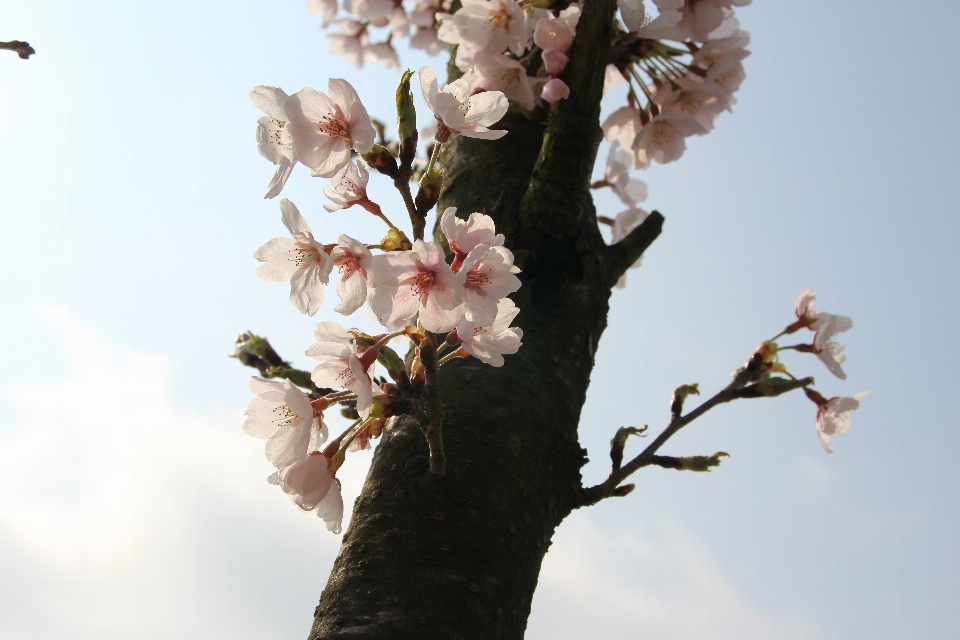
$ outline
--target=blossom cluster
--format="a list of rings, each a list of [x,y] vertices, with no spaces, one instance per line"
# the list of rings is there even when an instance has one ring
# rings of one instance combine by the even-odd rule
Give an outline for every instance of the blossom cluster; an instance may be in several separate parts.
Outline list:
[[[847,377],[841,366],[845,360],[844,346],[834,340],[837,335],[852,328],[853,324],[849,317],[816,311],[813,306],[817,295],[810,289],[805,287],[799,295],[795,307],[796,320],[774,338],[761,344],[758,353],[763,354],[765,373],[787,373],[786,367],[779,359],[779,354],[788,350],[814,354],[826,367],[829,372],[844,381]],[[857,409],[860,402],[870,391],[862,392],[850,397],[825,397],[810,387],[804,386],[804,391],[808,398],[817,405],[816,427],[818,436],[823,447],[828,453],[832,452],[830,445],[831,436],[844,434],[850,426],[850,411]],[[776,341],[783,336],[790,335],[804,329],[814,331],[812,342],[785,346],[780,346]]]
[[[266,458],[277,469],[268,481],[281,487],[302,510],[315,511],[332,531],[339,531],[343,510],[339,481],[334,477],[348,451],[365,448],[380,434],[388,417],[406,414],[416,418],[425,432],[436,428],[439,415],[432,407],[426,380],[451,359],[471,356],[498,368],[521,346],[522,330],[510,325],[520,311],[507,296],[520,289],[519,269],[491,217],[478,212],[458,219],[455,207],[446,208],[438,222],[447,246],[423,238],[424,218],[437,201],[443,173],[434,166],[441,146],[455,135],[497,140],[507,132],[490,129],[507,111],[507,98],[499,91],[471,93],[462,81],[439,88],[434,72],[426,66],[418,72],[422,93],[436,120],[436,143],[415,199],[409,192],[415,152],[415,113],[410,107],[410,71],[404,74],[398,93],[397,111],[401,134],[398,157],[376,143],[373,124],[354,87],[342,79],[330,79],[327,94],[308,87],[290,96],[280,88],[259,86],[249,96],[265,115],[258,120],[257,137],[259,152],[277,166],[266,197],[276,197],[297,163],[305,165],[313,176],[328,178],[326,211],[335,212],[357,207],[381,219],[389,227],[383,239],[366,243],[342,233],[335,242],[320,241],[294,203],[287,199],[280,200],[281,220],[290,236],[273,238],[254,252],[261,279],[290,283],[290,301],[302,314],[315,315],[322,306],[331,277],[336,277],[337,312],[349,316],[365,304],[389,333],[374,336],[327,321],[316,326],[315,341],[304,353],[319,362],[311,374],[291,368],[261,339],[246,333],[238,343],[238,358],[262,371],[249,385],[255,396],[248,408],[244,431],[266,441]],[[414,228],[413,243],[366,192],[370,176],[376,172],[387,174],[400,192]],[[322,414],[333,405],[343,405],[356,420],[342,435],[323,446],[329,436]],[[387,343],[403,336],[410,340],[412,359],[403,360]],[[392,381],[376,376],[378,361]]]

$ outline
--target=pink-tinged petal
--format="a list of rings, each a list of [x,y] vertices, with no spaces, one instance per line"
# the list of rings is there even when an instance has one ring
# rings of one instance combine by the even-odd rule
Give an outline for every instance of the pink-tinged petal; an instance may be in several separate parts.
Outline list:
[[[418,78],[421,89],[424,102],[431,111],[435,111],[434,98],[439,92],[439,88],[437,78],[435,72],[428,66],[423,66],[418,72]]]
[[[351,314],[363,305],[366,299],[367,293],[367,284],[363,277],[357,272],[353,272],[348,278],[341,278],[338,282],[336,288],[338,294],[342,301],[341,303],[334,307],[334,311],[347,315]]]
[[[291,286],[290,300],[298,310],[310,316],[314,315],[319,309],[322,303],[324,295],[324,286],[318,276],[318,268],[314,265],[307,265],[298,270],[290,280]]]
[[[355,89],[349,82],[344,79],[338,78],[333,78],[328,81],[328,95],[331,101],[339,106],[344,114],[351,114],[352,110],[361,102],[359,97]]]
[[[271,199],[279,195],[285,184],[291,174],[293,168],[296,163],[288,157],[282,155],[279,159],[277,168],[274,175],[269,184],[267,192],[263,199]]]
[[[268,86],[257,86],[249,93],[249,97],[252,103],[261,111],[271,118],[283,121],[288,120],[283,105],[289,97],[282,89]]]
[[[317,516],[322,519],[325,523],[327,530],[335,534],[341,533],[344,508],[339,482],[335,478],[330,488],[322,500],[318,503],[316,508]]]
[[[507,112],[509,103],[504,94],[498,91],[487,91],[471,96],[468,100],[468,121],[475,126],[481,126],[486,127],[499,121]]]
[[[315,337],[318,343],[325,343],[325,342],[337,344],[342,347],[350,343],[353,335],[341,325],[332,321],[319,322],[314,332]],[[313,355],[308,352],[307,355]]]
[[[322,153],[315,153],[312,157],[311,163],[303,162],[311,167],[311,175],[315,177],[332,178],[350,159],[351,155],[350,148],[344,140],[340,139],[331,139],[331,141],[323,147]]]
[[[282,213],[281,220],[292,235],[302,234],[312,238],[312,233],[310,227],[297,208],[294,203],[287,199],[280,200],[280,208]]]
[[[438,294],[428,296],[426,305],[421,308],[419,320],[424,328],[435,333],[448,332],[454,329],[463,318],[463,306],[458,306],[452,309],[446,309],[441,306]]]
[[[491,130],[483,128],[484,129],[465,129],[460,132],[463,136],[476,139],[497,140],[505,136],[508,132],[505,130]]]
[[[817,315],[817,321],[814,325],[817,331],[814,342],[814,345],[817,350],[821,349],[829,340],[837,334],[848,330],[853,327],[852,320],[848,317],[835,315],[827,313],[821,313]]]
[[[289,106],[294,105],[298,108],[294,111],[298,116],[302,115],[308,122],[304,122],[299,116],[295,119],[289,109],[286,112],[295,126],[299,127],[305,124],[310,128],[314,128],[313,123],[323,121],[329,116],[335,113],[336,107],[335,101],[325,94],[306,86],[289,99],[285,105]]]
[[[254,252],[254,258],[264,263],[258,267],[256,272],[259,277],[265,280],[279,282],[285,282],[290,280],[299,268],[296,261],[298,250],[295,241],[289,238],[274,238]]]
[[[817,295],[808,287],[804,287],[800,293],[796,303],[795,311],[797,318],[805,317],[808,313],[812,313],[813,309],[813,303],[815,302]]]
[[[265,456],[276,468],[282,468],[303,460],[307,454],[307,447],[311,433],[309,425],[300,425],[278,436],[268,439],[265,446]]]

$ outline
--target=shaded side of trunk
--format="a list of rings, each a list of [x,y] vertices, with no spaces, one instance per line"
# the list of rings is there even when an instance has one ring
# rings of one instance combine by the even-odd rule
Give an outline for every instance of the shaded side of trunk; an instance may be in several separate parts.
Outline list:
[[[447,474],[441,480],[428,475],[428,449],[421,431],[411,420],[396,421],[383,435],[328,584],[316,612],[311,639],[357,638],[522,639],[541,565],[555,529],[573,507],[581,482],[579,470],[586,461],[577,439],[577,428],[597,344],[606,323],[609,293],[595,258],[603,244],[592,209],[582,216],[581,232],[566,244],[550,247],[521,245],[520,205],[541,147],[544,128],[519,117],[509,117],[510,134],[496,143],[459,138],[445,151],[446,186],[439,210],[455,205],[463,217],[476,210],[492,216],[516,256],[524,286],[512,297],[522,311],[514,323],[523,329],[523,347],[498,369],[471,358],[450,362],[441,371]],[[590,134],[599,141],[599,128]]]

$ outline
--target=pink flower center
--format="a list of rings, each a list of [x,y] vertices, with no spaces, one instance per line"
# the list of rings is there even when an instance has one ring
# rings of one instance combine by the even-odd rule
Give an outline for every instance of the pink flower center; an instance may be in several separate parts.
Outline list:
[[[359,273],[362,277],[366,278],[365,274],[359,264],[359,258],[351,254],[347,254],[339,258],[335,259],[335,264],[339,270],[342,279],[345,280],[349,279],[355,272]]]
[[[506,8],[502,3],[497,11],[492,12],[488,20],[492,28],[495,29],[503,28],[509,20],[509,16],[507,13]]]
[[[431,289],[434,285],[435,279],[435,273],[428,271],[420,271],[415,277],[411,285],[416,295],[424,302]]]
[[[345,118],[339,105],[336,105],[334,114],[329,114],[317,124],[319,132],[324,133],[332,137],[343,138],[341,139],[350,140],[349,129],[349,125]]]
[[[489,279],[488,274],[480,271],[478,267],[474,267],[467,275],[464,287],[472,289],[482,289],[485,285],[489,283]]]

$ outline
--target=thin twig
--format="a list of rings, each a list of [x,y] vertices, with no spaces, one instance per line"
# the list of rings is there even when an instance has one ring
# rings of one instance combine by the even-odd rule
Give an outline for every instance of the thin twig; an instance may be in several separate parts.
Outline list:
[[[616,495],[615,491],[621,482],[638,470],[655,462],[656,452],[674,435],[681,429],[717,406],[737,398],[737,392],[754,379],[763,362],[762,354],[756,353],[746,366],[739,370],[729,385],[712,397],[684,416],[676,413],[662,433],[637,456],[621,468],[612,470],[607,479],[599,485],[583,489],[580,497],[579,506],[589,506],[611,496]]]

